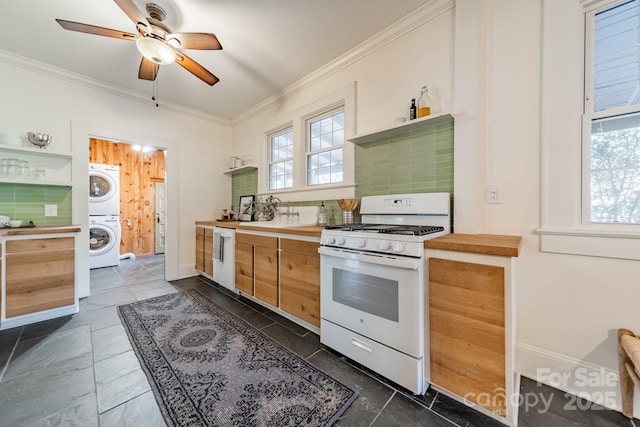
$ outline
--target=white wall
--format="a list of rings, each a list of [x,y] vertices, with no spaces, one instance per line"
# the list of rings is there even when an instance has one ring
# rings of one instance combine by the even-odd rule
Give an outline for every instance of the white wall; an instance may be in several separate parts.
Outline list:
[[[281,119],[286,120],[292,112],[314,103],[330,94],[343,89],[352,82],[356,82],[357,117],[355,133],[362,133],[393,125],[394,119],[400,116],[408,118],[411,97],[418,99],[422,85],[428,84],[435,100],[433,112],[450,112],[452,97],[453,31],[453,11],[450,10],[442,15],[383,46],[374,52],[353,63],[347,63],[325,78],[306,86],[302,90],[280,100],[270,108],[257,111],[240,121],[234,123],[233,132],[234,153],[262,153],[265,145],[265,131]]]
[[[524,237],[517,269],[517,291],[521,373],[553,385],[614,407],[619,405],[617,377],[616,328],[623,327],[640,330],[640,281],[640,263],[633,261],[544,253],[539,252],[539,237],[535,232],[540,223],[541,138],[551,138],[549,145],[553,158],[553,148],[566,134],[541,135],[541,50],[542,0],[484,0],[480,2],[456,1],[456,76],[455,80],[456,154],[456,232],[515,234]],[[489,184],[504,185],[504,203],[499,205],[484,204],[484,187]],[[576,120],[559,104],[550,114],[568,120]],[[592,375],[593,382],[584,388],[580,372]],[[554,382],[549,372],[567,375],[567,381]],[[578,75],[566,85],[573,85],[582,77]],[[565,25],[571,19],[558,19],[559,25]]]
[[[82,225],[82,239],[78,280],[81,287],[86,288],[89,275],[88,232],[88,191],[79,191],[87,188],[88,158],[88,141],[81,136],[89,131],[95,136],[114,137],[125,142],[140,142],[168,148],[167,253],[167,280],[195,275],[195,242],[194,221],[211,219],[224,207],[229,206],[231,197],[230,178],[220,173],[227,168],[230,149],[231,127],[224,121],[155,107],[150,100],[137,100],[101,90],[93,83],[82,84],[75,78],[68,78],[57,70],[50,71],[47,67],[4,52],[0,57],[0,131],[24,136],[28,130],[50,133],[54,138],[49,150],[72,151],[74,158],[73,182],[74,186],[74,223]]]
[[[540,226],[541,52],[542,0],[484,0],[480,1],[457,1],[455,9],[419,27],[373,53],[280,101],[271,109],[258,111],[234,124],[233,134],[234,152],[261,152],[266,124],[353,81],[357,81],[357,134],[389,125],[395,117],[406,113],[407,102],[425,82],[438,87],[443,110],[450,110],[455,118],[455,231],[461,233],[487,233],[519,235],[524,239],[517,263],[516,288],[520,370],[525,375],[584,396],[612,407],[619,406],[615,329],[623,326],[640,331],[640,282],[640,264],[632,261],[543,253],[539,252],[539,237],[534,231]],[[485,204],[485,185],[503,185],[504,200],[502,204]],[[590,385],[580,388],[580,369],[595,377]],[[549,373],[568,373],[569,381],[557,384]],[[561,116],[566,113],[559,108],[555,113]]]

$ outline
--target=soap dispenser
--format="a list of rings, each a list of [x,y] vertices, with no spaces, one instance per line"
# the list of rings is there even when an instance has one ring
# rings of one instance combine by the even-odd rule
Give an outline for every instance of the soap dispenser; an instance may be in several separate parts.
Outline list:
[[[325,226],[327,222],[326,219],[325,205],[324,201],[322,201],[318,212],[318,225],[321,226]]]

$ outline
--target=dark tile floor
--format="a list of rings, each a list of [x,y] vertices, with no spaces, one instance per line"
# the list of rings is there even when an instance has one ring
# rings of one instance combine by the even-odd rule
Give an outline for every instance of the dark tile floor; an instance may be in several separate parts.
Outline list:
[[[170,282],[163,281],[163,258],[159,256],[122,261],[119,267],[91,270],[91,296],[81,301],[79,314],[0,332],[0,426],[103,426],[165,426],[146,378],[131,347],[116,311],[118,305],[195,287],[261,331],[321,369],[359,392],[359,397],[337,422],[337,426],[499,426],[503,425],[432,389],[424,396],[414,396],[321,345],[317,335],[245,298],[240,298],[200,277],[196,277]],[[536,397],[527,401],[532,405],[521,405],[519,426],[636,426],[619,413],[584,404],[575,406],[589,409],[573,410],[566,405],[574,399],[560,391],[523,378],[521,389],[523,396]]]

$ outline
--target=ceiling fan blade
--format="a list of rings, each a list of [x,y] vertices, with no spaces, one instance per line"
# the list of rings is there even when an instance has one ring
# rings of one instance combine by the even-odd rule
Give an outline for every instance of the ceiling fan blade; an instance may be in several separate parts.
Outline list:
[[[180,42],[180,48],[188,49],[209,50],[221,50],[222,46],[214,34],[206,33],[175,33],[167,36],[167,40],[176,39]]]
[[[144,80],[155,81],[158,74],[159,69],[159,65],[151,61],[144,57],[142,58],[139,69],[138,78]]]
[[[219,80],[217,77],[207,70],[201,65],[190,58],[180,51],[176,50],[176,62],[181,66],[203,81],[211,86],[217,83]]]
[[[146,18],[133,2],[132,0],[114,0],[115,2],[124,12],[136,25],[143,24],[147,28],[147,32],[152,32],[152,28]]]
[[[138,37],[134,34],[122,31],[107,28],[59,19],[55,20],[64,28],[68,30],[91,34],[129,40],[134,40]]]

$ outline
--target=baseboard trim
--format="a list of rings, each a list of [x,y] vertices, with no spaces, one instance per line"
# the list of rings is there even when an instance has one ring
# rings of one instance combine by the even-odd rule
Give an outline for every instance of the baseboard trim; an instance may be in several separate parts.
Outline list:
[[[521,375],[541,383],[572,394],[612,410],[621,411],[621,404],[619,384],[619,375],[617,371],[535,346],[521,343],[519,347],[519,370]],[[634,404],[634,417],[638,418],[640,414],[640,390],[636,389]]]

